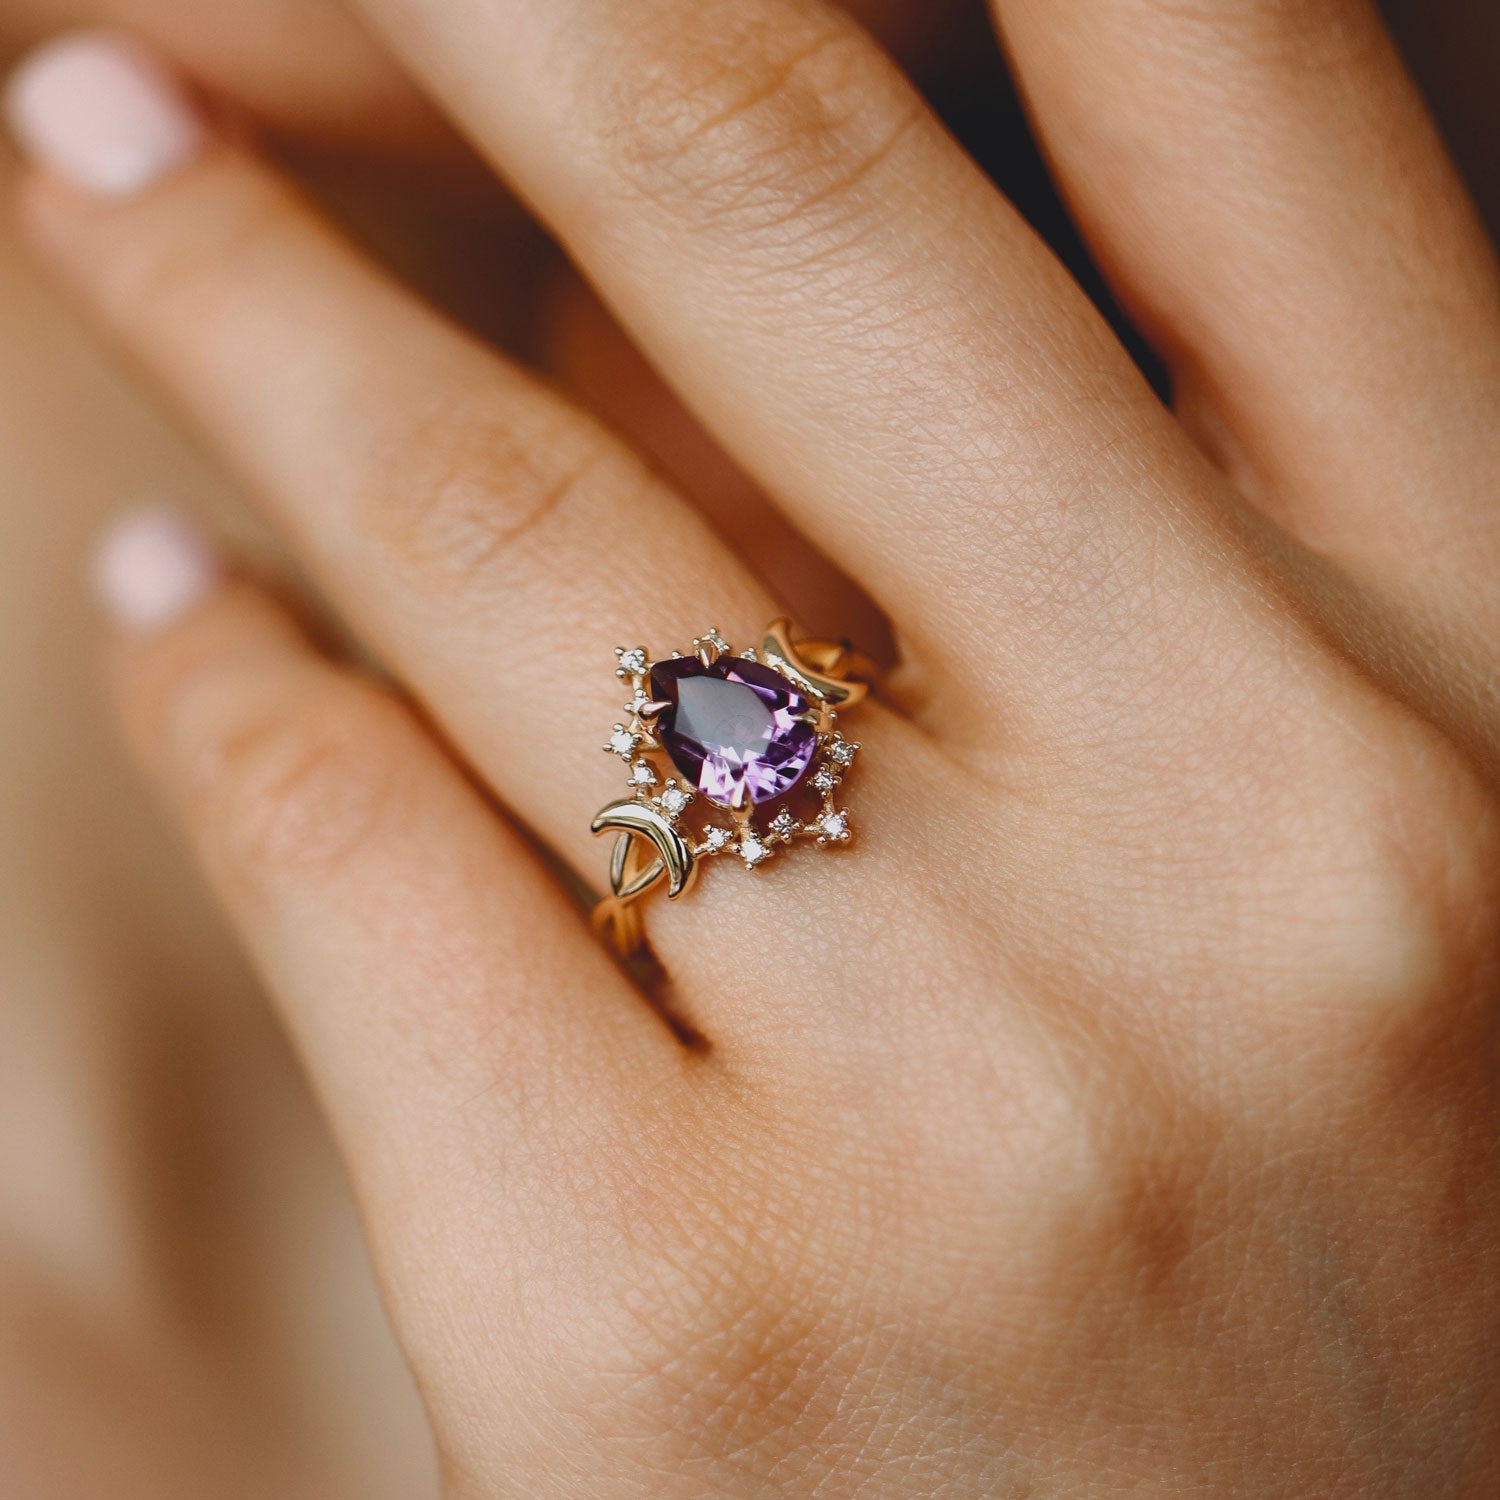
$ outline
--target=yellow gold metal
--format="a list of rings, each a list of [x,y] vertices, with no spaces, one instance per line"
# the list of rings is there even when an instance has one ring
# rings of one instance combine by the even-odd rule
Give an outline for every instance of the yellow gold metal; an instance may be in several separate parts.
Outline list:
[[[865,698],[876,671],[872,663],[844,643],[824,640],[792,642],[790,622],[782,618],[767,627],[759,654],[761,660],[776,668],[813,697],[835,710],[855,707]]]
[[[781,618],[767,627],[757,652],[746,652],[774,669],[812,701],[816,711],[822,769],[808,782],[822,797],[822,811],[812,822],[802,822],[784,810],[765,832],[756,826],[755,809],[748,804],[728,809],[731,825],[710,825],[701,842],[694,843],[676,824],[691,797],[669,779],[663,795],[649,795],[659,781],[652,777],[636,785],[636,796],[606,805],[591,823],[593,834],[616,836],[610,867],[610,893],[593,909],[593,927],[628,961],[648,953],[641,899],[663,884],[670,899],[678,899],[693,887],[702,861],[735,848],[753,868],[780,846],[798,839],[815,839],[822,848],[848,842],[847,815],[836,811],[833,796],[859,749],[834,731],[838,713],[856,707],[866,696],[877,673],[874,664],[844,643],[825,640],[793,640],[790,622]],[[638,741],[637,748],[605,746],[629,762],[661,748],[650,728],[664,705],[649,702],[643,691],[650,670],[638,671],[645,653],[621,651],[618,675],[636,679],[636,699],[630,731]],[[693,643],[693,654],[709,666],[730,649],[715,629]]]
[[[661,814],[637,801],[624,800],[610,805],[598,813],[591,827],[595,836],[618,831],[622,836],[617,842],[612,884],[616,896],[626,901],[635,900],[665,877],[670,899],[677,899],[689,889],[696,873],[691,846]],[[638,853],[644,847],[654,849],[658,857],[649,865],[623,860],[622,848]]]
[[[665,879],[670,899],[676,899],[691,889],[698,872],[691,847],[662,815],[636,801],[621,801],[607,807],[593,820],[592,831],[596,836],[614,832],[618,834],[611,861],[611,895],[598,903],[593,912],[594,931],[609,937],[623,957],[634,957],[646,948],[639,899]]]

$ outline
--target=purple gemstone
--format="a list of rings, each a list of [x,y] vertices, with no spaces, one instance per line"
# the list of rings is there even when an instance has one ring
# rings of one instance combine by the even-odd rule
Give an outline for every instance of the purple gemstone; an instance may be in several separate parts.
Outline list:
[[[812,712],[810,701],[777,672],[761,664],[726,656],[707,667],[691,656],[658,663],[651,672],[652,698],[668,705],[659,716],[658,731],[662,745],[681,774],[711,802],[727,807],[766,803],[788,794],[802,779],[816,755],[817,733],[806,717]]]

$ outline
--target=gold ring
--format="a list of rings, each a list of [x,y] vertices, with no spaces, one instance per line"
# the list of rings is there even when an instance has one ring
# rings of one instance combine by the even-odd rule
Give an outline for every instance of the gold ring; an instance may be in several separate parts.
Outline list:
[[[845,644],[823,640],[793,641],[787,620],[769,625],[759,647],[736,654],[715,628],[693,642],[693,649],[655,662],[644,647],[617,649],[616,676],[632,686],[633,695],[604,748],[627,766],[630,795],[601,809],[591,825],[596,836],[615,835],[609,894],[594,908],[594,927],[628,960],[647,952],[640,900],[662,885],[674,900],[690,891],[705,860],[733,852],[753,872],[793,842],[810,841],[826,849],[846,846],[852,835],[849,815],[840,802],[841,789],[862,747],[839,732],[838,716],[860,705],[876,673],[872,664]]]

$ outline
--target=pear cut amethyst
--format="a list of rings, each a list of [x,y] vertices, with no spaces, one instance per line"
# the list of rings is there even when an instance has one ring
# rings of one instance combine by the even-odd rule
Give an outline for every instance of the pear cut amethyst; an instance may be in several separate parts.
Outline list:
[[[809,718],[813,705],[790,682],[768,666],[725,655],[707,667],[695,657],[676,658],[654,665],[650,678],[652,699],[665,705],[656,724],[660,743],[678,770],[707,800],[726,808],[770,802],[789,793],[804,778],[817,752],[817,733]]]

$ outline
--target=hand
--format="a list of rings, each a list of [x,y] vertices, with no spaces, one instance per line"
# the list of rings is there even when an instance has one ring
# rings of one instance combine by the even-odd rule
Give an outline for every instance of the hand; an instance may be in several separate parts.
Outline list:
[[[1491,1495],[1500,1476],[1494,1024],[1499,527],[1482,500],[1497,459],[1500,305],[1494,261],[1370,12],[1359,6],[1000,4],[1000,20],[1060,169],[1103,262],[1175,368],[1179,409],[1164,413],[1078,290],[848,20],[800,0],[365,0],[364,9],[526,194],[714,432],[891,614],[907,653],[898,696],[863,712],[850,853],[780,859],[756,875],[715,867],[692,899],[651,914],[676,1013],[705,1039],[689,1049],[587,938],[585,924],[511,819],[579,869],[598,870],[587,821],[615,785],[596,747],[618,706],[609,645],[680,642],[713,619],[743,640],[778,604],[693,511],[584,414],[419,306],[345,248],[272,173],[112,64],[81,119],[77,53],[57,52],[20,83],[17,116],[44,169],[26,191],[26,219],[45,256],[239,464],[424,714],[318,653],[276,602],[157,521],[125,533],[105,559],[125,723],[268,976],[342,1140],[401,1337],[426,1395],[454,1495]],[[128,182],[100,171],[122,142],[140,147]],[[505,804],[498,815],[429,726]]]

